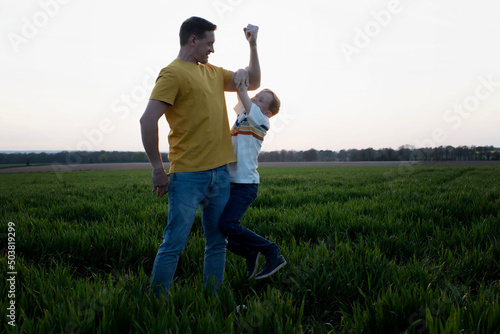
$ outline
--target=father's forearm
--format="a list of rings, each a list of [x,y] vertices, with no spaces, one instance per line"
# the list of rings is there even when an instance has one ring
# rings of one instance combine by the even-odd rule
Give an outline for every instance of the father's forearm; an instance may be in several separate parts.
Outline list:
[[[141,119],[141,132],[142,140],[145,151],[152,166],[154,170],[163,169],[163,163],[159,149],[158,122],[158,121],[151,120],[145,119]]]
[[[249,90],[254,90],[259,88],[260,87],[261,77],[261,73],[260,66],[257,49],[257,45],[256,44],[254,45],[250,45],[250,58],[248,70],[249,78]]]

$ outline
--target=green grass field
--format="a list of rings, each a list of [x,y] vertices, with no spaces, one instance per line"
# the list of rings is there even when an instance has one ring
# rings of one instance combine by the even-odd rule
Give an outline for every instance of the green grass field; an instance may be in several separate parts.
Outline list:
[[[198,214],[188,244],[180,259],[171,298],[151,299],[147,293],[151,269],[167,218],[167,198],[158,199],[151,193],[150,171],[85,171],[81,172],[0,174],[2,268],[5,278],[0,281],[2,318],[2,332],[37,333],[308,333],[500,333],[500,167],[406,167],[260,168],[261,184],[258,197],[242,220],[243,224],[280,245],[289,265],[267,280],[246,281],[244,261],[228,253],[224,284],[216,294],[202,286],[202,273],[204,241]],[[15,327],[9,325],[9,304],[15,302]],[[15,246],[15,268],[9,268],[12,252]],[[248,311],[237,313],[235,307],[245,304]],[[15,275],[15,284],[7,278]]]

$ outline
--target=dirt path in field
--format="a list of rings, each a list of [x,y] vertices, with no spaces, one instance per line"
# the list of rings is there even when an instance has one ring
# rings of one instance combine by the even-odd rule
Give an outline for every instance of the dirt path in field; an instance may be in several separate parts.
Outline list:
[[[500,166],[500,161],[449,161],[431,162],[399,161],[386,161],[382,162],[370,161],[365,162],[265,162],[259,163],[260,167],[317,167],[368,166],[409,166],[413,165],[434,166],[472,166],[491,165]],[[0,169],[0,173],[46,172],[61,172],[72,171],[95,170],[126,170],[151,169],[150,163],[97,163],[95,164],[76,164],[62,165],[56,164],[40,166],[13,167]],[[165,168],[168,168],[168,164],[165,164]]]
[[[421,163],[421,165],[426,166],[500,166],[500,161],[428,161]]]

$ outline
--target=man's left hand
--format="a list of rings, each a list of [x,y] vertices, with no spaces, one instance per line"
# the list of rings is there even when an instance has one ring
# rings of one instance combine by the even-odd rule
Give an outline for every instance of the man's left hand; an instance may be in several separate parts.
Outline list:
[[[259,27],[251,24],[248,24],[246,28],[244,28],[245,37],[251,45],[255,45],[256,43]]]

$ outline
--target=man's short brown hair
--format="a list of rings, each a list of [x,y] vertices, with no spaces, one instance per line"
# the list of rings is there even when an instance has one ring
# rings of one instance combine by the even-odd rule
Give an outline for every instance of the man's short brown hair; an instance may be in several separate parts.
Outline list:
[[[190,36],[194,35],[199,39],[204,39],[206,31],[215,31],[217,27],[216,25],[204,19],[199,17],[193,16],[183,22],[181,26],[179,34],[180,40],[180,45],[183,46],[187,44]]]

